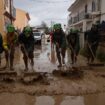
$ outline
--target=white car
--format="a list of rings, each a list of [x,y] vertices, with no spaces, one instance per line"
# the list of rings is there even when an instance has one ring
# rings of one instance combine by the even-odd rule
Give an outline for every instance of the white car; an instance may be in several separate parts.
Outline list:
[[[42,35],[41,32],[33,32],[34,38],[35,39],[35,43],[40,43],[41,44]]]

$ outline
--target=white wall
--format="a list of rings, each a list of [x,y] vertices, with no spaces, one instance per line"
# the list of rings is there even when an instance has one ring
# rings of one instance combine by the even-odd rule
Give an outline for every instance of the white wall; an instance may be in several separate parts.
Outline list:
[[[101,5],[101,12],[103,14],[101,17],[101,21],[104,20],[105,20],[105,16],[104,12],[105,14],[105,0],[102,0]]]

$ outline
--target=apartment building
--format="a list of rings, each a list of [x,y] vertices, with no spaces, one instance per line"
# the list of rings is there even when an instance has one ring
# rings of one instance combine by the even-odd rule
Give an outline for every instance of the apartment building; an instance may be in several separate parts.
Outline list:
[[[96,22],[97,21],[101,21],[103,20],[105,16],[103,16],[105,15],[101,16],[102,12],[104,13],[105,12],[104,5],[105,0],[77,0],[69,7],[68,11],[70,12],[68,22],[68,26],[70,27],[74,27],[84,32],[85,31],[91,28],[92,24]]]
[[[105,20],[105,7],[104,9],[105,0],[75,0],[75,1],[68,9],[69,13],[68,20],[68,30],[70,30],[70,28],[75,28],[81,31],[81,32],[85,32],[85,31],[90,29],[92,25],[93,24],[97,22],[98,21],[100,21]],[[80,38],[80,44],[82,48],[84,45],[84,35],[85,34],[81,33]]]
[[[13,5],[13,0],[0,0],[0,33],[4,34],[5,31],[6,33],[6,28],[8,24],[13,23],[14,19],[15,21],[16,14],[16,10]]]
[[[14,24],[15,28],[21,31],[22,31],[24,27],[28,25],[29,23],[30,18],[29,13],[28,13],[25,11],[17,8],[16,11],[16,21],[15,19]]]

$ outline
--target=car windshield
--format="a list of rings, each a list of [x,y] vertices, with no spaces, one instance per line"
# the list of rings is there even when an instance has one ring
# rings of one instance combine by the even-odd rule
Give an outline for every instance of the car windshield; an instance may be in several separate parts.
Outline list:
[[[42,34],[38,33],[35,32],[34,34],[33,32],[34,36],[40,36]]]

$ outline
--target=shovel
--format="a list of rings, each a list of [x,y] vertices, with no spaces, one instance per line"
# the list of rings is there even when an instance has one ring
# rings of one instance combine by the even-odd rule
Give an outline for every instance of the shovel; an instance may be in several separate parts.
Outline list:
[[[52,45],[51,50],[51,61],[54,65],[56,63],[56,59],[55,52],[54,45]]]
[[[87,41],[87,44],[90,50],[93,57],[96,62],[93,64],[88,64],[91,66],[104,66],[104,64],[103,63],[99,63],[96,58],[93,52],[89,43]]]

